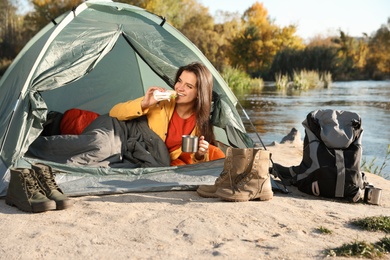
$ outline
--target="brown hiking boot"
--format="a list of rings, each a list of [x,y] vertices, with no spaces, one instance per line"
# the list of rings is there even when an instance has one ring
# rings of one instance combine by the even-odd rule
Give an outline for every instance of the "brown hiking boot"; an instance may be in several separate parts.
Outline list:
[[[43,212],[56,209],[56,205],[54,201],[51,200],[46,197],[45,193],[39,184],[36,178],[33,170],[25,168],[11,168],[10,171],[11,175],[10,182],[8,187],[7,194],[5,200],[6,204],[11,206],[15,206],[23,211],[36,213]]]
[[[72,202],[63,192],[58,186],[55,180],[55,176],[53,172],[51,167],[45,164],[41,163],[35,163],[31,165],[33,170],[34,170],[39,181],[48,198],[55,201],[57,210],[60,210],[68,208],[72,206]]]
[[[253,159],[253,148],[246,148],[244,149],[228,147],[226,153],[226,155],[224,163],[224,167],[219,177],[215,181],[214,185],[200,185],[197,190],[197,192],[200,196],[208,198],[218,198],[215,193],[219,187],[226,188],[230,188],[233,184],[236,177],[241,174],[250,166]]]
[[[253,159],[253,163],[245,173],[240,175],[236,178],[235,182],[232,188],[218,188],[215,194],[222,199],[227,201],[231,201],[242,202],[256,199],[265,200],[269,200],[273,198],[273,194],[270,176],[269,172],[270,160],[271,152],[262,150],[257,150]]]

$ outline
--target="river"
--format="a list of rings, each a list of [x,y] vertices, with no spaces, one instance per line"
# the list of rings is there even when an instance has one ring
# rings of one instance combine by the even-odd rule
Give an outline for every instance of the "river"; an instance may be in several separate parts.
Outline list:
[[[348,82],[333,82],[330,88],[321,88],[304,91],[296,91],[276,90],[275,87],[266,85],[263,89],[253,89],[240,93],[235,93],[238,98],[241,105],[248,115],[256,130],[247,119],[244,113],[242,113],[242,118],[248,132],[255,142],[259,142],[256,131],[266,145],[274,141],[278,142],[294,128],[299,129],[302,141],[305,135],[302,122],[311,111],[322,109],[328,109],[350,111],[358,113],[362,117],[363,135],[362,143],[363,149],[363,161],[369,163],[375,160],[373,165],[380,167],[385,160],[387,148],[390,143],[390,81],[350,81]],[[381,171],[381,175],[390,180],[390,161],[387,161],[388,165]]]

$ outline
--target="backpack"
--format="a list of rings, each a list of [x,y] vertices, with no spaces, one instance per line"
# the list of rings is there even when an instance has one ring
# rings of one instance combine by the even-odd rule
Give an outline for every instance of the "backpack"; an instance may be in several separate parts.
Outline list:
[[[305,133],[303,153],[303,158],[300,165],[290,167],[290,171],[296,180],[295,184],[299,190],[308,194],[330,198],[343,198],[355,202],[364,196],[365,176],[360,169],[362,154],[362,145],[361,145],[363,129],[361,125],[361,118],[357,113],[346,111],[332,110],[328,109],[326,110],[318,110],[310,112],[302,124],[305,129]]]

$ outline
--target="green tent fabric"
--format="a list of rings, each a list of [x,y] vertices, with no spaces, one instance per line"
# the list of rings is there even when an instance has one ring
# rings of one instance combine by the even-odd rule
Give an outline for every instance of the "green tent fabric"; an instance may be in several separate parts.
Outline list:
[[[34,160],[25,156],[29,146],[40,134],[49,111],[57,111],[62,113],[71,108],[83,109],[102,114],[107,113],[114,104],[142,96],[150,85],[158,85],[169,89],[173,86],[175,73],[180,66],[196,61],[204,63],[214,75],[214,91],[219,98],[213,109],[219,115],[213,119],[217,140],[228,145],[244,148],[252,145],[250,138],[242,137],[246,132],[240,117],[235,107],[237,99],[217,71],[200,51],[182,34],[162,18],[138,7],[110,1],[86,1],[73,10],[59,17],[49,24],[30,40],[13,62],[0,81],[0,196],[4,196],[9,183],[9,167],[29,167]],[[75,167],[47,162],[60,172],[57,176],[58,182],[68,194],[75,195],[133,191],[170,189],[190,187],[208,179],[213,180],[221,171],[224,162],[218,161],[193,166],[144,169],[109,169],[81,167]],[[238,129],[238,134],[230,141],[229,136],[233,136],[232,129]],[[225,134],[228,127],[230,135]]]

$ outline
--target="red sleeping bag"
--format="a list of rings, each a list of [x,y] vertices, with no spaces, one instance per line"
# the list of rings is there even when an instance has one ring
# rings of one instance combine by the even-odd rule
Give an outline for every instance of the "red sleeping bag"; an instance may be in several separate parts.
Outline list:
[[[77,135],[81,134],[86,127],[99,116],[99,114],[91,111],[83,110],[75,108],[74,108],[67,110],[64,114],[60,124],[60,130],[62,135],[66,135],[68,134],[73,135]]]

